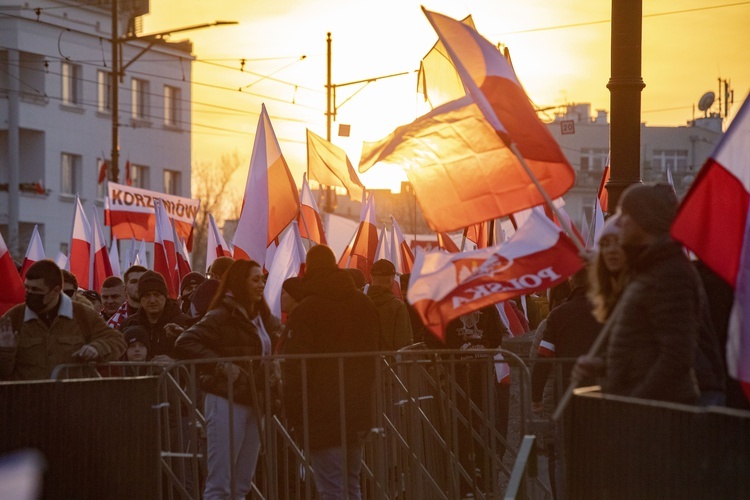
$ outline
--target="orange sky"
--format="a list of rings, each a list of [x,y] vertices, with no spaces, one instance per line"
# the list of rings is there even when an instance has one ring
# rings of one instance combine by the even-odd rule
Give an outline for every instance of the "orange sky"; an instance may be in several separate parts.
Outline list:
[[[316,0],[235,1],[161,0],[151,2],[151,14],[145,17],[143,34],[215,20],[237,20],[238,26],[205,29],[184,34],[194,42],[194,53],[200,61],[193,63],[193,161],[217,161],[223,153],[238,151],[245,165],[249,160],[261,102],[265,102],[283,151],[298,183],[306,167],[305,128],[325,137],[326,31],[333,33],[332,81],[339,84],[403,72],[411,73],[363,85],[340,87],[337,92],[338,122],[352,125],[351,138],[337,138],[334,123],[333,142],[345,149],[356,166],[362,141],[379,139],[426,110],[416,92],[416,71],[420,60],[437,39],[419,6],[460,19],[471,13],[479,32],[492,42],[508,45],[516,71],[532,101],[542,108],[576,102],[592,102],[592,109],[609,109],[610,2],[602,0],[576,0],[565,2],[546,0],[426,0],[419,2],[408,0]],[[692,109],[704,91],[718,91],[718,77],[730,79],[738,104],[750,90],[750,66],[747,62],[747,51],[750,46],[750,3],[725,0],[650,0],[644,3],[643,42],[643,69],[642,120],[651,125],[682,125],[694,115]],[[384,179],[400,177],[387,171],[362,178],[371,187],[385,187]],[[244,72],[240,71],[240,59],[245,59]],[[244,185],[245,168],[239,184]]]

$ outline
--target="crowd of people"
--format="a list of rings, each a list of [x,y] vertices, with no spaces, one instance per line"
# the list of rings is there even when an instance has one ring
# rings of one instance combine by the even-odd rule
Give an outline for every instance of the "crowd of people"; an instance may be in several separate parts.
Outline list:
[[[0,321],[0,380],[36,380],[49,378],[56,365],[82,361],[123,361],[167,364],[181,360],[210,360],[200,370],[207,439],[207,470],[203,498],[242,498],[249,493],[261,446],[260,392],[283,381],[283,405],[291,430],[305,433],[320,498],[358,498],[364,434],[372,427],[372,398],[375,366],[368,353],[398,350],[423,340],[427,347],[467,350],[499,348],[510,333],[534,331],[536,341],[532,357],[579,358],[575,366],[568,365],[562,374],[565,380],[600,382],[606,393],[680,403],[749,407],[734,381],[727,377],[724,352],[728,311],[726,285],[670,238],[669,230],[677,209],[677,199],[669,185],[635,185],[624,191],[616,214],[607,221],[592,252],[583,256],[586,265],[563,286],[463,315],[449,323],[443,343],[428,334],[411,307],[404,301],[406,281],[397,282],[395,265],[383,259],[371,265],[369,283],[359,269],[339,269],[333,251],[325,245],[314,245],[307,253],[304,273],[283,283],[281,298],[282,319],[274,316],[264,298],[265,272],[257,262],[220,257],[205,275],[192,271],[182,279],[178,299],[171,299],[163,276],[138,264],[105,280],[100,290],[82,290],[73,275],[48,259],[34,263],[25,275],[26,301],[8,311]],[[508,386],[499,381],[491,387],[468,367],[456,374],[457,382],[471,388],[466,406],[483,395],[473,393],[493,390],[500,404],[498,425],[503,433],[507,427]],[[538,415],[549,412],[542,403],[552,364],[537,362],[532,369],[532,408]],[[363,354],[338,361],[329,358],[289,359],[279,368],[272,355]],[[600,352],[590,350],[599,335],[608,335]],[[462,464],[470,458],[461,453]]]

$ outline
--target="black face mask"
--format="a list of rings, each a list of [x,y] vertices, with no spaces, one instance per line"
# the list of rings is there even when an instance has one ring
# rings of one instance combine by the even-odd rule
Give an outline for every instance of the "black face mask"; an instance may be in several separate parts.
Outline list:
[[[27,292],[25,296],[25,302],[27,307],[32,311],[37,314],[41,312],[45,307],[44,298],[46,294],[39,293],[35,293]]]
[[[74,295],[76,291],[75,289],[70,289],[68,290],[63,290],[63,294],[64,292],[68,297],[72,298]]]

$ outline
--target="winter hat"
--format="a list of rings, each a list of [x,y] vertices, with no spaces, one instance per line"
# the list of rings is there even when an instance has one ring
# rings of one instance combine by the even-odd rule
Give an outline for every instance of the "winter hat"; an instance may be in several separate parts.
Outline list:
[[[612,235],[616,236],[619,235],[619,229],[616,224],[620,215],[616,214],[609,217],[605,222],[598,240],[597,243],[599,244],[604,237]]]
[[[213,298],[220,285],[220,281],[212,278],[204,281],[198,286],[190,296],[192,307],[200,318],[202,316],[207,312]]]
[[[190,272],[184,276],[181,282],[180,289],[180,295],[181,297],[186,287],[193,285],[199,285],[207,279],[203,275],[197,272]]]
[[[348,272],[354,282],[356,288],[361,289],[368,283],[362,270],[358,268],[346,268],[345,271]]]
[[[630,216],[638,226],[649,233],[658,235],[668,233],[677,212],[678,201],[673,189],[669,184],[634,184],[625,189],[620,198],[619,207],[621,212]]]
[[[303,280],[301,277],[292,277],[285,280],[282,285],[282,289],[287,293],[294,299],[297,301],[304,299]]]
[[[327,270],[337,269],[338,268],[335,256],[331,248],[325,245],[315,245],[309,249],[306,255],[305,271],[305,275],[309,277],[318,274]]]
[[[160,293],[166,297],[168,293],[166,282],[161,274],[150,270],[148,270],[139,277],[138,284],[138,296],[141,297],[150,292],[155,291]]]
[[[371,276],[388,276],[395,275],[396,271],[395,267],[393,263],[386,259],[380,259],[374,263],[371,269]]]
[[[148,331],[143,327],[138,325],[135,325],[127,327],[123,330],[123,337],[128,347],[136,342],[140,342],[146,346],[146,348],[150,350],[150,337]]]

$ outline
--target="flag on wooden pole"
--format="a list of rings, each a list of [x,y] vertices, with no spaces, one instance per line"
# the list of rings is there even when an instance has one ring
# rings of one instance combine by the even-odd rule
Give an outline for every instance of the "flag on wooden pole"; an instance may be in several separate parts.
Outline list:
[[[101,225],[99,221],[96,207],[94,205],[93,209],[94,215],[93,242],[92,246],[91,263],[92,274],[91,283],[91,290],[99,292],[104,281],[108,277],[113,275],[113,273],[108,250]]]
[[[177,270],[177,262],[175,242],[173,238],[173,230],[166,212],[160,199],[155,199],[154,203],[156,226],[155,224],[154,251],[154,261],[153,270],[161,274],[164,278],[168,288],[169,296],[174,299],[178,298],[179,284],[179,276]]]

